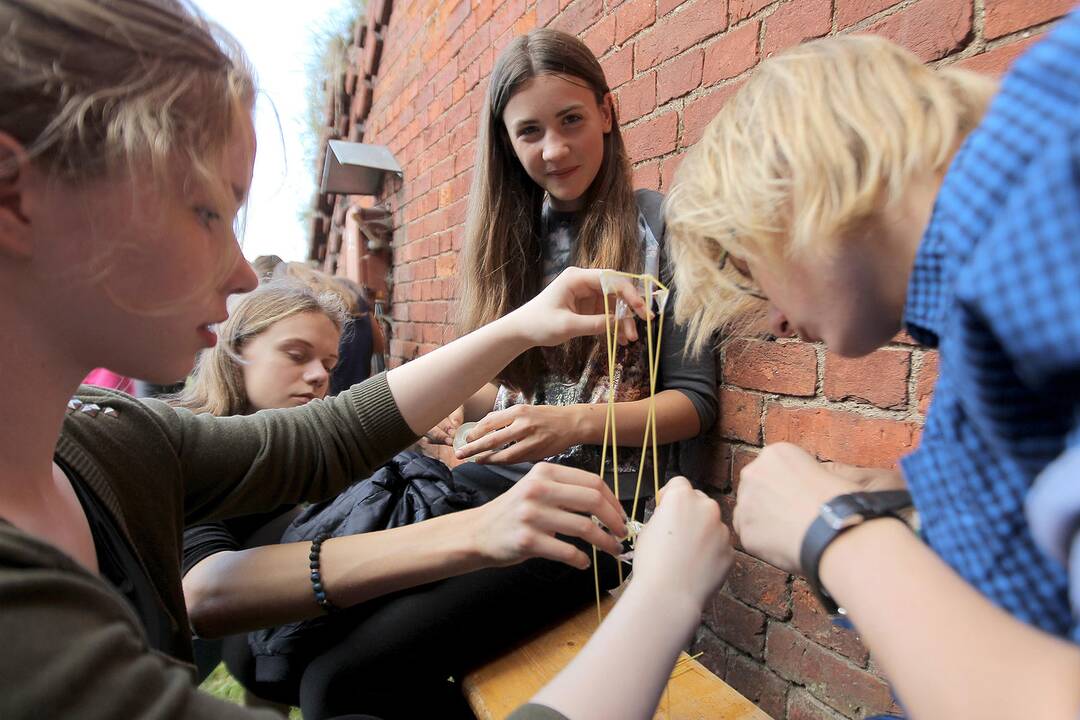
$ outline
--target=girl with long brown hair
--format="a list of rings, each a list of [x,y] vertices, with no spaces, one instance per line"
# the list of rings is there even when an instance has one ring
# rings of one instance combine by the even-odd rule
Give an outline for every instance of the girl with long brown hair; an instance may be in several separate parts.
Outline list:
[[[557,30],[541,29],[512,40],[493,69],[481,126],[462,265],[461,330],[466,333],[515,309],[533,297],[566,266],[605,267],[668,279],[664,259],[664,230],[659,193],[633,189],[630,165],[618,124],[615,103],[599,62],[583,42]],[[648,369],[644,339],[618,350],[616,382],[609,386],[604,345],[595,339],[581,339],[549,351],[530,351],[512,361],[494,382],[472,398],[444,428],[462,421],[479,421],[458,457],[485,464],[512,481],[526,468],[505,466],[547,460],[592,471],[598,471],[608,391],[616,393],[616,422],[621,437],[641,445],[647,413]],[[716,416],[715,373],[711,358],[683,356],[684,330],[667,322],[656,397],[657,427],[661,444],[686,440],[709,428]],[[637,466],[632,458],[619,466],[621,499],[634,497]]]

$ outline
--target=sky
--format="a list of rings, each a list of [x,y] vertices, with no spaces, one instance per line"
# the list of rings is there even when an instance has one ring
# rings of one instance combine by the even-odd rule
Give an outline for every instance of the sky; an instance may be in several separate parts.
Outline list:
[[[307,227],[301,220],[300,213],[310,206],[315,188],[314,172],[305,160],[302,139],[305,124],[306,100],[306,65],[316,51],[313,42],[318,30],[346,4],[345,0],[194,0],[206,15],[223,26],[237,38],[248,54],[257,74],[261,92],[256,107],[256,126],[258,148],[243,238],[244,255],[250,260],[261,254],[276,254],[287,260],[303,260],[307,251]]]

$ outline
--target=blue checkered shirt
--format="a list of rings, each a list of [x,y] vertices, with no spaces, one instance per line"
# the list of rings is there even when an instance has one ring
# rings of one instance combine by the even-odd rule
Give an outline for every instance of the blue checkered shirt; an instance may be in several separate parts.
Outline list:
[[[1080,641],[1080,628],[1069,600],[1069,577],[1064,565],[1037,545],[1025,514],[1025,497],[1050,463],[1070,449],[1080,447],[1080,12],[1076,11],[1015,64],[980,127],[965,141],[946,176],[913,267],[904,322],[917,341],[940,348],[940,372],[920,448],[902,462],[930,546],[957,572],[992,601],[1015,616],[1052,634]],[[1080,521],[1080,508],[1072,507],[1070,516]]]

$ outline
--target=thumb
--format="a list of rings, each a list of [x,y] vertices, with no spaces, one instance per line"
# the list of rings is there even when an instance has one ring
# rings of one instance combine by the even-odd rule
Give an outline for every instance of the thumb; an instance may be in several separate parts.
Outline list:
[[[668,492],[682,492],[692,490],[692,486],[687,478],[683,476],[677,476],[669,480],[657,496],[656,501],[658,507]]]

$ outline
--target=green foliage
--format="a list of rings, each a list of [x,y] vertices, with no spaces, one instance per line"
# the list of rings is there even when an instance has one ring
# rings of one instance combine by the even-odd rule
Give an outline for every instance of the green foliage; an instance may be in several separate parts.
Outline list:
[[[243,705],[244,689],[230,674],[222,662],[200,685],[200,689],[218,698],[234,704]],[[290,720],[303,720],[299,708],[292,708],[289,716]]]
[[[325,111],[327,104],[328,88],[346,68],[349,61],[349,48],[352,44],[354,26],[362,18],[366,7],[365,0],[340,0],[339,6],[325,17],[322,23],[313,30],[310,44],[311,52],[305,65],[307,78],[306,86],[307,104],[304,143],[305,159],[309,167],[313,167],[319,151],[321,135],[325,122]]]

